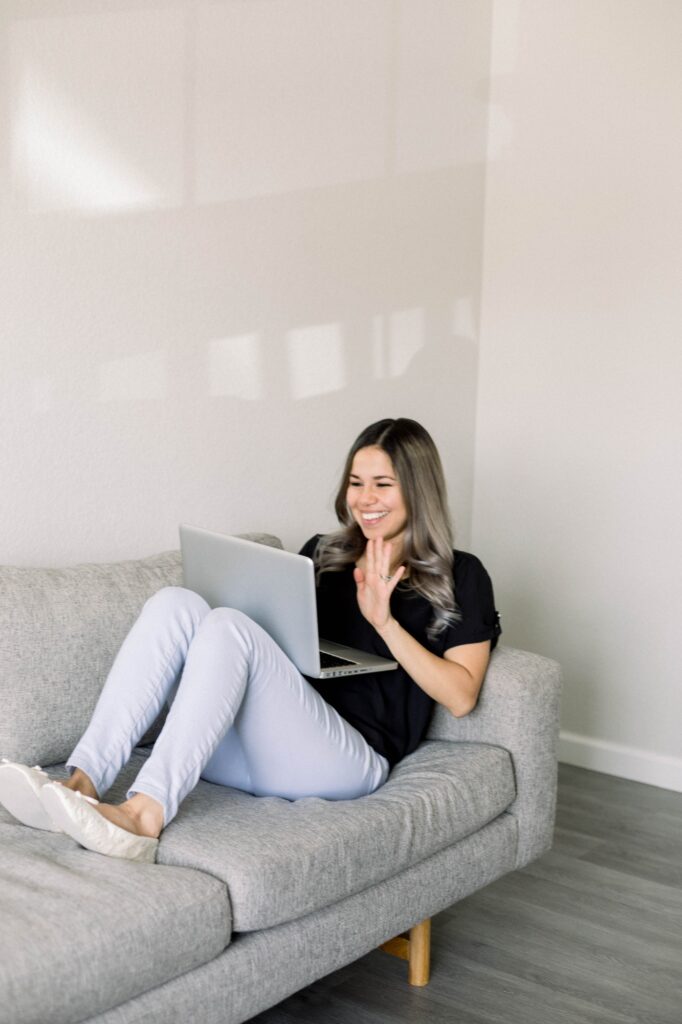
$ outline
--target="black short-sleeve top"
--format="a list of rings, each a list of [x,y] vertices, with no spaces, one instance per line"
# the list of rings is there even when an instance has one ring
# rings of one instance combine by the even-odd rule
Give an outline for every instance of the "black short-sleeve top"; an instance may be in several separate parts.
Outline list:
[[[435,701],[421,689],[399,664],[396,670],[321,680],[309,680],[314,687],[392,766],[416,748],[426,733]],[[453,570],[456,601],[461,617],[458,622],[445,628],[435,640],[428,637],[427,630],[433,615],[430,603],[406,584],[398,584],[391,597],[391,612],[401,626],[430,651],[439,656],[456,646],[490,640],[493,649],[501,630],[490,578],[479,559],[471,554],[454,550]],[[392,657],[384,641],[362,615],[358,606],[352,565],[340,571],[327,571],[319,575],[317,587],[318,624],[321,637],[385,657]],[[299,553],[313,558],[322,535],[315,535],[303,547]]]

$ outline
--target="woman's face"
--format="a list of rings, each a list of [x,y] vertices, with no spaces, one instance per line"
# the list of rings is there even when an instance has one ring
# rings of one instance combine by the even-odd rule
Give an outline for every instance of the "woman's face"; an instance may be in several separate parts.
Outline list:
[[[400,545],[407,522],[407,512],[403,498],[402,491],[389,456],[380,447],[373,446],[360,449],[355,455],[351,468],[347,493],[347,503],[355,520],[360,527],[366,539],[384,538]]]

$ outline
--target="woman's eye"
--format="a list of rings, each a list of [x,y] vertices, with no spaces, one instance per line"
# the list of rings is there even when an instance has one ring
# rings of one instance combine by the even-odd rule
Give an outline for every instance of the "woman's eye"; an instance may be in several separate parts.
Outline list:
[[[391,482],[378,482],[374,485],[378,488],[388,488],[393,486]],[[350,488],[358,488],[363,486],[362,482],[358,481],[349,481],[348,486]]]

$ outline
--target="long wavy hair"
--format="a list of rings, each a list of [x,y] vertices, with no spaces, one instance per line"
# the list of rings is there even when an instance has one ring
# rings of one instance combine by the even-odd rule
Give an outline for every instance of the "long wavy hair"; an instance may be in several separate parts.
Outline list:
[[[398,585],[421,595],[432,605],[434,614],[427,631],[430,638],[434,639],[448,626],[461,618],[456,604],[453,581],[453,541],[444,475],[439,454],[430,434],[416,421],[405,418],[379,420],[361,432],[348,453],[335,501],[335,511],[342,529],[323,536],[316,552],[317,573],[340,571],[355,563],[365,550],[366,540],[361,529],[354,519],[347,503],[347,492],[354,457],[360,449],[378,446],[390,459],[400,487],[407,514],[403,546],[403,561],[407,569],[406,578]]]

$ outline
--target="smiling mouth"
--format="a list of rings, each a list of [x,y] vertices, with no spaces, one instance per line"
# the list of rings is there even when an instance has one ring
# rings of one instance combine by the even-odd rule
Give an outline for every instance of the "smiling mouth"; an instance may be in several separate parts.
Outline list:
[[[381,520],[388,515],[387,511],[377,513],[361,513],[362,522],[370,525],[374,524]]]

